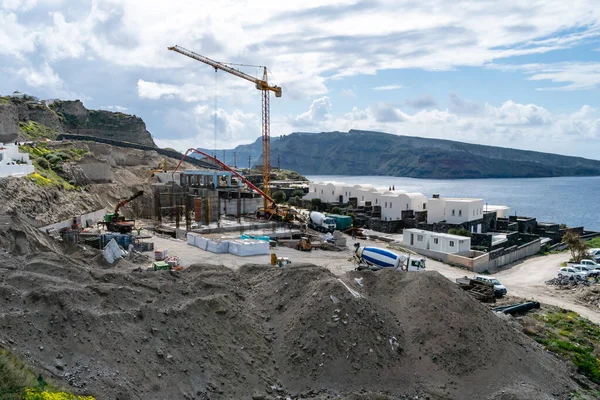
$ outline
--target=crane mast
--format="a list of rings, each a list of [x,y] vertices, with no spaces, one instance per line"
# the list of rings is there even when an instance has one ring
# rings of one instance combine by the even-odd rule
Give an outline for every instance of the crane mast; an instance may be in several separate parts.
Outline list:
[[[270,99],[270,91],[274,92],[276,97],[282,97],[282,88],[275,85],[268,85],[267,67],[263,67],[263,78],[259,79],[245,73],[220,62],[211,59],[176,45],[168,48],[168,49],[176,52],[211,66],[217,70],[221,70],[251,82],[255,84],[255,88],[262,91],[262,134],[263,176],[263,183],[264,191],[269,197],[270,193]],[[264,199],[264,208],[268,207],[266,196]]]

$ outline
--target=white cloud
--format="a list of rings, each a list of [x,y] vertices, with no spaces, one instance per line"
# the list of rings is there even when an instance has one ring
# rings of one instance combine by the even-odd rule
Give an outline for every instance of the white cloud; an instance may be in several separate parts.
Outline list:
[[[20,59],[23,58],[22,53],[32,52],[35,48],[35,41],[38,35],[32,32],[19,22],[17,16],[13,13],[5,13],[0,10],[0,55],[7,55],[16,57]]]
[[[170,147],[181,151],[191,147],[215,148],[215,143],[217,148],[231,148],[241,144],[252,142],[261,135],[261,124],[260,117],[252,113],[245,113],[238,109],[228,112],[220,108],[215,112],[213,108],[206,105],[200,105],[187,109],[169,109],[165,118],[165,125],[169,132],[168,139],[155,138],[155,142],[162,147]],[[215,114],[217,118],[217,129],[215,137]]]
[[[538,90],[556,90],[563,91],[584,90],[597,88],[600,84],[600,63],[596,62],[561,62],[563,63],[541,64],[505,65],[489,65],[489,67],[505,71],[521,71],[528,75],[528,80],[539,81],[548,81],[560,84],[557,86],[538,88]]]
[[[218,60],[267,65],[274,73],[276,83],[280,83],[286,95],[296,99],[326,94],[328,79],[354,75],[374,74],[382,70],[412,68],[432,70],[447,70],[463,66],[481,66],[493,61],[517,55],[537,54],[570,47],[593,40],[600,35],[600,8],[591,0],[571,2],[548,0],[542,5],[514,0],[481,3],[465,0],[450,2],[427,0],[417,3],[410,1],[382,0],[376,4],[346,0],[292,2],[228,0],[191,5],[187,0],[105,0],[78,7],[71,13],[53,10],[50,21],[44,20],[29,24],[26,19],[17,22],[12,13],[0,13],[4,23],[0,43],[8,46],[0,51],[24,54],[33,52],[37,46],[52,59],[95,57],[112,66],[141,67],[151,69],[198,69],[199,63],[166,50],[167,46],[179,44]],[[23,9],[33,1],[4,0],[6,10]],[[397,90],[402,85],[390,84],[376,90]],[[11,45],[7,38],[20,42],[18,46]],[[556,75],[539,79],[565,79]]]
[[[2,5],[3,8],[9,11],[27,11],[32,9],[36,4],[38,0],[3,0]]]
[[[38,68],[25,67],[18,70],[17,74],[31,87],[36,88],[43,87],[59,89],[63,87],[64,83],[58,74],[52,69],[48,63],[45,63]]]
[[[123,112],[128,110],[128,108],[117,105],[110,105],[106,106],[100,106],[101,109],[105,109],[107,110],[114,111]]]
[[[398,90],[404,88],[404,86],[402,85],[387,85],[385,86],[378,86],[373,88],[373,90],[384,91]]]
[[[206,100],[211,97],[214,93],[208,93],[207,89],[204,87],[192,84],[176,85],[153,82],[149,82],[139,79],[137,83],[138,96],[143,99],[150,99],[155,100],[163,98],[174,98],[176,97],[186,102],[196,102]]]
[[[331,102],[328,96],[323,97],[314,100],[307,111],[295,117],[292,122],[293,125],[299,127],[308,127],[316,125],[328,120],[331,118],[330,112],[331,106]]]

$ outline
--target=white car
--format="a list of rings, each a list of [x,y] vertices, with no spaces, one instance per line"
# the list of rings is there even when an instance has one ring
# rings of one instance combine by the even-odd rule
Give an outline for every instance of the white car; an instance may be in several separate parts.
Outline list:
[[[558,278],[569,278],[573,277],[573,279],[580,280],[587,280],[588,276],[587,272],[582,272],[572,267],[564,267],[559,269],[558,274]]]
[[[497,279],[491,276],[478,275],[476,276],[475,277],[475,281],[476,280],[492,284],[494,288],[494,293],[496,297],[501,297],[505,295],[506,295],[507,291],[506,287]]]
[[[594,248],[588,250],[588,254],[590,257],[591,258],[597,261],[600,261],[600,249],[596,248]]]

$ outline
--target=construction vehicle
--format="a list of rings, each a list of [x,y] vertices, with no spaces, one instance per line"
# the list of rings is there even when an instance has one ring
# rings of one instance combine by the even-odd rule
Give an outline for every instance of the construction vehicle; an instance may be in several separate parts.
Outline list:
[[[152,169],[150,169],[150,176],[153,177],[154,177],[155,173],[159,172],[163,172],[166,173],[167,171],[167,161],[165,158],[163,161],[159,162],[156,168]]]
[[[263,217],[269,219],[273,219],[277,221],[291,222],[299,218],[297,211],[287,206],[276,205],[275,200],[248,180],[234,169],[228,166],[215,157],[194,148],[191,148],[186,151],[178,164],[172,173],[174,175],[190,152],[195,152],[207,158],[215,163],[225,170],[230,172],[244,183],[251,189],[262,196],[265,200],[266,206],[258,209],[257,213],[257,217]]]
[[[300,251],[311,251],[312,249],[312,243],[310,238],[308,237],[302,236],[304,237],[301,237],[299,242],[296,248]]]
[[[361,247],[358,242],[354,244],[355,248],[355,257],[358,263],[358,270],[364,269],[377,270],[385,268],[394,268],[398,270],[415,271],[421,271],[425,270],[425,259],[423,258],[412,257],[408,254],[403,254],[399,255],[386,249],[375,247]]]
[[[282,88],[275,85],[270,85],[268,82],[267,67],[263,66],[259,66],[263,71],[263,78],[259,79],[238,70],[229,66],[193,52],[176,45],[168,48],[168,49],[176,52],[211,66],[216,70],[221,70],[254,83],[257,90],[262,90],[262,146],[263,168],[263,185],[264,191],[269,197],[270,193],[270,114],[270,91],[274,92],[277,98],[282,97]],[[264,199],[264,209],[268,208],[267,198]]]
[[[119,214],[119,209],[135,199],[143,195],[145,191],[140,190],[129,198],[119,201],[115,207],[114,213],[107,213],[103,222],[106,226],[108,231],[114,232],[125,233],[131,233],[135,226],[135,220],[128,220],[124,217]]]
[[[308,226],[310,228],[322,232],[334,232],[336,228],[336,221],[332,218],[327,217],[326,215],[316,211],[312,211],[309,215]]]

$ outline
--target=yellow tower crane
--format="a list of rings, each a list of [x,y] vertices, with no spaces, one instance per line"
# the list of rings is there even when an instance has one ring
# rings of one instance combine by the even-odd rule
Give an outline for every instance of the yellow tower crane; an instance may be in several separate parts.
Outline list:
[[[263,180],[264,192],[270,196],[270,189],[269,187],[270,179],[270,91],[274,92],[276,97],[282,97],[282,88],[275,85],[271,86],[268,82],[267,71],[267,67],[263,67],[263,78],[259,79],[240,71],[225,64],[208,58],[176,45],[167,49],[174,51],[211,66],[217,70],[222,70],[246,80],[254,83],[256,88],[262,91],[262,146],[263,168]],[[268,206],[266,197],[264,207]]]

